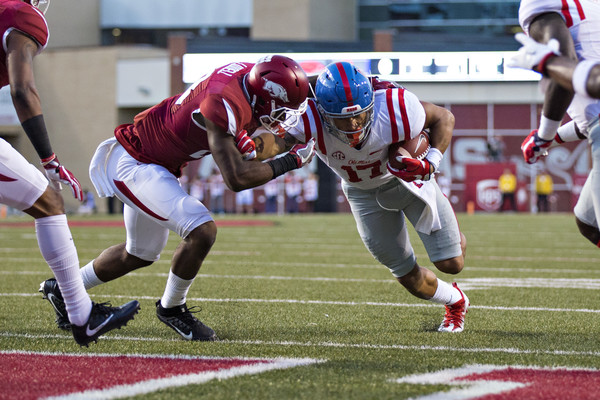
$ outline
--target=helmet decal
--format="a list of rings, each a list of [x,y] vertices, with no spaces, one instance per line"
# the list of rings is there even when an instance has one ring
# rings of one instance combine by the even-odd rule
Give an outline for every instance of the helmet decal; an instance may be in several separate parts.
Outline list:
[[[278,98],[284,102],[289,102],[289,101],[286,89],[281,85],[277,83],[263,78],[264,80],[263,90],[269,93],[272,98]]]

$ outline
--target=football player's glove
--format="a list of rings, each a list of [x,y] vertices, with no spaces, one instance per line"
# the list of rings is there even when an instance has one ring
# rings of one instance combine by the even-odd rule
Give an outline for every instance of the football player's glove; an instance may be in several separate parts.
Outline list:
[[[513,57],[509,61],[507,65],[510,67],[514,67],[533,70],[546,75],[545,67],[544,65],[549,58],[560,55],[559,49],[560,45],[556,39],[552,39],[546,44],[539,43],[523,33],[517,33],[514,38],[523,45]]]
[[[427,181],[431,179],[435,170],[434,164],[430,163],[427,159],[420,160],[410,157],[397,156],[397,160],[406,166],[402,169],[397,169],[391,166],[388,161],[387,166],[388,171],[397,177],[407,182],[411,182],[417,180]]]
[[[69,186],[75,199],[83,202],[83,191],[80,183],[74,175],[60,163],[55,154],[53,154],[49,157],[41,160],[42,165],[49,180],[52,187],[59,191],[62,190],[61,183]]]
[[[399,88],[400,86],[395,83],[396,82],[380,80],[377,76],[372,76],[368,79],[370,79],[372,87],[374,91],[384,89],[388,89]]]
[[[242,130],[235,135],[235,141],[236,145],[244,160],[251,160],[257,157],[256,149],[256,145],[254,141],[248,136],[246,130]]]
[[[291,154],[295,158],[298,168],[300,168],[309,163],[312,159],[314,155],[314,150],[315,142],[313,137],[307,143],[303,144],[295,144],[289,152],[290,156]]]
[[[542,157],[548,155],[548,150],[552,143],[552,140],[546,140],[539,138],[537,134],[538,130],[537,129],[532,131],[525,139],[521,144],[521,148],[523,155],[524,159],[528,164],[532,164],[538,161]]]

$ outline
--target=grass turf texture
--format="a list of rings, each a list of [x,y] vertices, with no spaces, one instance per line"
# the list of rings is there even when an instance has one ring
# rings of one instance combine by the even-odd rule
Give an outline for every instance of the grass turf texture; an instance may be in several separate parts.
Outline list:
[[[600,252],[578,233],[572,214],[529,215],[525,214],[458,214],[458,220],[468,242],[465,270],[457,276],[444,275],[434,268],[411,226],[410,236],[420,264],[435,271],[438,277],[450,283],[454,278],[470,297],[472,307],[467,315],[466,328],[462,334],[437,333],[436,329],[443,317],[443,307],[412,297],[363,247],[350,214],[318,214],[282,216],[251,216],[244,219],[274,221],[274,226],[227,226],[219,229],[217,240],[188,295],[188,306],[201,305],[200,319],[215,330],[222,341],[214,343],[194,343],[184,341],[155,317],[154,302],[162,295],[171,257],[180,238],[172,234],[160,262],[89,291],[94,302],[110,301],[115,305],[139,298],[143,310],[123,329],[105,336],[87,349],[78,347],[69,335],[55,328],[53,310],[37,291],[40,282],[52,275],[39,253],[33,227],[0,227],[2,267],[0,271],[0,349],[73,353],[180,354],[226,357],[288,357],[325,359],[324,363],[163,390],[143,395],[143,399],[216,399],[249,398],[272,399],[403,399],[449,389],[440,385],[426,386],[391,382],[403,376],[472,364],[600,367],[597,345],[600,334]],[[73,227],[72,231],[82,266],[105,248],[124,241],[123,227]],[[240,216],[223,216],[216,220],[238,220]]]

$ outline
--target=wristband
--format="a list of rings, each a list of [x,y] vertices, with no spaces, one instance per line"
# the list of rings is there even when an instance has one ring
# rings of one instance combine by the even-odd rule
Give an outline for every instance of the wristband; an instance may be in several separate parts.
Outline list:
[[[540,139],[547,141],[553,140],[560,126],[562,121],[555,121],[548,118],[542,115],[540,121],[539,129],[537,134]]]
[[[438,170],[438,168],[443,157],[443,155],[440,150],[434,147],[431,147],[427,154],[425,158],[429,161],[430,164],[434,166],[434,170]]]
[[[48,157],[40,159],[42,166],[45,166],[56,159],[56,157],[54,153]]]
[[[273,179],[291,170],[297,169],[298,165],[295,157],[290,154],[286,154],[286,155],[273,160],[267,162],[271,167],[273,171]]]
[[[30,141],[38,154],[40,159],[45,159],[51,157],[53,153],[44,121],[43,115],[41,114],[28,119],[21,124]]]
[[[540,62],[537,67],[538,70],[543,76],[548,77],[548,75],[546,69],[546,64],[549,59],[557,56],[558,55],[552,52],[551,52],[544,56],[544,57]]]
[[[575,92],[586,96],[590,97],[589,93],[587,92],[587,88],[586,84],[591,70],[594,66],[599,65],[595,62],[590,60],[585,60],[579,63],[578,63],[574,70],[572,80],[573,87]]]

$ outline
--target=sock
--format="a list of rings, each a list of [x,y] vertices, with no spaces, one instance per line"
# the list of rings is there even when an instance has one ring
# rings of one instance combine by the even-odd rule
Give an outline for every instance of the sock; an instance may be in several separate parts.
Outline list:
[[[438,284],[437,289],[434,295],[430,300],[431,301],[440,304],[449,305],[453,304],[462,299],[460,291],[451,285],[439,279],[437,279]]]
[[[77,253],[67,221],[66,215],[62,214],[43,218],[35,219],[36,234],[38,243],[41,253],[53,272],[64,300],[70,322],[81,327],[88,321],[92,306],[92,302],[84,287],[79,270],[79,262]]]
[[[79,270],[82,277],[85,288],[87,290],[102,284],[105,283],[98,278],[94,270],[93,265],[94,260],[91,261]]]
[[[187,294],[194,280],[194,279],[189,280],[185,280],[180,278],[171,271],[170,270],[166,286],[165,291],[161,299],[161,303],[162,307],[166,308],[170,308],[181,305],[185,304]]]

